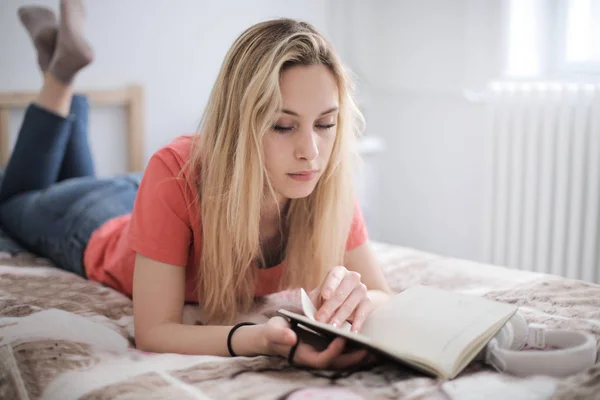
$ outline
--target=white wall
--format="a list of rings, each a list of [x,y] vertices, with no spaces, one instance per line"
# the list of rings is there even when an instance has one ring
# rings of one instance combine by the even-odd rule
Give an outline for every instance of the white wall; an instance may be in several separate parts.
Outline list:
[[[104,0],[86,2],[88,18],[86,33],[96,52],[96,60],[78,76],[76,83],[80,89],[111,88],[136,82],[145,87],[146,134],[145,155],[147,160],[152,153],[177,135],[194,132],[198,126],[203,108],[225,53],[238,35],[249,26],[261,20],[277,17],[291,17],[309,21],[327,34],[327,3],[319,0],[300,1],[286,0],[234,1],[165,0]],[[16,12],[19,6],[33,3],[29,0],[1,0],[0,5],[0,91],[25,90],[38,90],[41,84],[33,47],[18,20]],[[108,176],[125,168],[123,144],[122,114],[114,110],[94,110],[91,116],[92,122],[90,133],[99,174]],[[16,112],[11,115],[11,129],[16,132],[23,114]],[[39,0],[32,2],[58,9],[58,0]],[[113,149],[120,149],[116,155]]]
[[[483,254],[486,149],[482,105],[466,102],[462,89],[482,89],[487,81],[498,76],[501,69],[500,28],[503,17],[497,0],[377,0],[248,1],[148,0],[87,1],[89,18],[86,32],[96,51],[96,61],[79,76],[77,83],[80,88],[112,87],[133,82],[143,84],[146,90],[146,159],[158,148],[177,135],[195,130],[210,89],[226,50],[241,31],[253,23],[270,17],[287,16],[309,20],[331,38],[344,59],[358,76],[362,104],[367,120],[367,134],[384,137],[386,149],[377,164],[381,173],[373,207],[378,208],[378,232],[373,238],[453,256],[482,260]],[[28,0],[3,0],[0,4],[0,91],[37,89],[41,82],[34,59],[33,49],[16,17],[16,9]],[[122,155],[112,155],[111,149],[120,147],[119,116],[107,109],[93,112],[92,139],[101,173],[110,174],[123,168]],[[58,1],[37,1],[55,7]],[[20,118],[16,115],[12,122],[16,128]]]
[[[343,54],[360,79],[368,134],[381,135],[386,143],[386,150],[380,159],[381,181],[379,199],[383,222],[379,239],[453,256],[483,260],[487,149],[483,105],[468,102],[463,95],[463,89],[483,90],[488,80],[498,77],[501,70],[501,38],[502,16],[500,2],[489,0],[433,0],[403,1],[381,0],[376,2],[348,1],[339,0],[334,3],[340,11],[334,34],[340,39]],[[346,20],[346,31],[341,27]]]

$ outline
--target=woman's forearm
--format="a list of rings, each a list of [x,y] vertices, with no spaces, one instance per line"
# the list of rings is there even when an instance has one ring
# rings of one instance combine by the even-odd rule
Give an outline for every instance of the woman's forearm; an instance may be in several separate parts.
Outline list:
[[[139,350],[160,353],[170,353],[198,355],[230,356],[227,347],[227,338],[232,326],[206,326],[186,325],[174,323],[164,323],[146,332],[142,335],[136,335],[136,345]],[[263,331],[263,325],[252,325],[239,327],[232,336],[232,347],[235,353],[240,356],[255,356],[268,354],[267,346]],[[390,294],[380,290],[369,290],[368,295],[375,308],[390,299]]]
[[[200,326],[171,323],[164,323],[150,330],[141,338],[136,337],[136,345],[139,350],[160,353],[172,353],[196,355],[230,356],[227,346],[227,338],[232,326]],[[232,336],[232,347],[235,353],[240,356],[254,356],[266,354],[266,347],[262,332],[262,325],[252,325],[239,327]]]

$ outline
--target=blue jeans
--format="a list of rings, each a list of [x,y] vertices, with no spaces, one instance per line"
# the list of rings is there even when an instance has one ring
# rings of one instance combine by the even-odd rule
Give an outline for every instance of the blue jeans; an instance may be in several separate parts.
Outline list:
[[[125,175],[107,179],[99,179],[95,177],[93,161],[87,137],[88,107],[87,99],[82,96],[73,96],[69,117],[64,118],[33,104],[28,107],[12,155],[6,168],[0,188],[0,221],[3,229],[28,249],[51,260],[58,267],[84,277],[83,255],[90,237],[94,231],[110,219],[131,212],[141,177],[139,173]]]

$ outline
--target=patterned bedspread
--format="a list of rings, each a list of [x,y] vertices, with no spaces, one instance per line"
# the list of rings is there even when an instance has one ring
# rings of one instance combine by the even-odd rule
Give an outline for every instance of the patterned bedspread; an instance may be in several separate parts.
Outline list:
[[[478,362],[474,362],[456,380],[441,382],[394,364],[383,364],[345,376],[322,370],[320,374],[291,367],[283,360],[275,357],[231,358],[144,353],[134,349],[132,307],[131,300],[111,289],[58,270],[45,261],[27,254],[11,255],[0,252],[0,398],[5,399],[219,399],[280,399],[307,398],[322,393],[338,399],[345,392],[347,398],[382,399],[549,399],[600,398],[600,364],[567,379],[543,377],[518,378],[498,373]],[[577,281],[449,258],[402,247],[373,243],[380,263],[392,288],[398,292],[414,284],[426,284],[516,304],[529,322],[543,323],[548,326],[589,331],[600,340],[600,286]],[[261,321],[273,315],[278,308],[297,305],[298,292],[291,291],[269,296],[250,313],[239,320]],[[200,317],[196,308],[190,305],[184,311],[185,323],[196,323]]]

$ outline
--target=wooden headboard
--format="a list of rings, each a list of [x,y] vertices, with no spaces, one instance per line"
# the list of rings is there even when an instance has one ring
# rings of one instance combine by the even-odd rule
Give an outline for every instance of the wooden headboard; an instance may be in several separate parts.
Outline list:
[[[94,90],[78,92],[87,96],[91,105],[124,107],[126,112],[127,126],[127,158],[128,172],[142,172],[144,167],[144,135],[143,88],[138,85],[132,85],[121,88],[110,90]],[[0,166],[5,166],[10,156],[9,123],[9,113],[11,109],[26,107],[35,100],[37,92],[6,92],[0,94]]]

